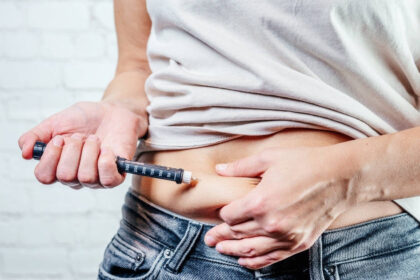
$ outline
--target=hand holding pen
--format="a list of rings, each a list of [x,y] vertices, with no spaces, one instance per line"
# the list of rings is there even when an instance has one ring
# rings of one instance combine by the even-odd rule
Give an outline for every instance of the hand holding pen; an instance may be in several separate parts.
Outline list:
[[[115,162],[117,155],[124,158],[132,158],[136,149],[138,138],[142,137],[147,131],[147,117],[134,113],[123,104],[112,104],[103,102],[80,102],[46,119],[22,135],[19,140],[19,145],[22,151],[22,157],[26,159],[32,159],[34,146],[36,141],[48,143],[39,162],[34,171],[36,177],[42,184],[50,184],[58,181],[73,188],[78,189],[84,186],[92,188],[114,187],[122,183],[125,178],[125,173],[120,173]]]
[[[124,174],[124,172],[133,174],[167,180],[176,182],[178,184],[184,183],[189,184],[193,181],[198,180],[194,177],[192,177],[192,173],[190,171],[186,171],[180,168],[172,168],[163,166],[131,161],[118,156],[116,158],[116,164],[119,172]],[[33,158],[38,160],[42,157],[46,144],[42,142],[36,141],[33,151]]]

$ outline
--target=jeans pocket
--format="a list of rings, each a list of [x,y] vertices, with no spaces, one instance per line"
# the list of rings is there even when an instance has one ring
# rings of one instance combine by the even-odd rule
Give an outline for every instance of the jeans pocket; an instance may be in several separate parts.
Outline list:
[[[335,265],[336,275],[342,280],[365,279],[373,280],[392,279],[417,280],[419,279],[420,271],[420,244],[408,244],[406,248],[402,248],[398,250],[392,251],[384,254],[367,257],[341,263]],[[328,279],[332,279],[336,280],[338,278],[325,278]],[[328,267],[333,267],[332,265]]]
[[[146,236],[137,236],[133,238],[119,232],[113,238],[105,250],[104,257],[99,269],[99,279],[113,280],[128,279],[138,280],[147,278],[154,274],[154,272],[159,270],[162,264],[164,250],[163,246],[156,244]]]

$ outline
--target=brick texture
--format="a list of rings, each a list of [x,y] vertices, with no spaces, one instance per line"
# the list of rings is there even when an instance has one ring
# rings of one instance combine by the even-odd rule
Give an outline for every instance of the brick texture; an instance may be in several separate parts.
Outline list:
[[[104,249],[118,228],[121,206],[131,178],[127,178],[124,184],[114,189],[98,190],[83,189],[76,191],[59,184],[43,185],[37,182],[33,174],[36,161],[26,161],[21,158],[17,140],[20,135],[46,117],[69,106],[78,101],[92,101],[99,100],[115,69],[117,51],[113,15],[112,0],[0,0],[0,171],[0,280],[25,279],[95,279]]]

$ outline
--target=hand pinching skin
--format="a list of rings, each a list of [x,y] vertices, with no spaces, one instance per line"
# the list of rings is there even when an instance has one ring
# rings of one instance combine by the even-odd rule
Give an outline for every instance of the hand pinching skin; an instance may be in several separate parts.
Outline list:
[[[316,240],[340,214],[357,203],[356,191],[350,187],[351,182],[341,170],[351,170],[342,168],[331,148],[327,147],[308,147],[288,149],[276,148],[269,149],[260,153],[228,164],[218,165],[216,169],[219,175],[226,176],[257,177],[262,178],[258,186],[242,198],[234,201],[223,207],[220,211],[220,217],[226,222],[216,226],[207,232],[205,239],[206,245],[215,246],[220,253],[239,257],[238,263],[250,269],[258,269],[282,260],[311,247]],[[319,165],[319,162],[329,162],[328,167]]]

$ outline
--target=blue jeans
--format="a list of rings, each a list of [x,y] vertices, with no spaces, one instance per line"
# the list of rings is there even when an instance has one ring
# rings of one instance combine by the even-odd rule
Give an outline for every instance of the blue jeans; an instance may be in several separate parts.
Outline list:
[[[128,191],[123,209],[123,217],[120,228],[106,249],[103,261],[100,265],[98,279],[104,280],[127,279],[192,279],[242,279],[353,279],[420,279],[420,227],[417,221],[405,213],[378,219],[339,229],[326,231],[310,249],[260,270],[250,270],[240,266],[235,257],[220,254],[216,250],[205,245],[204,240],[205,233],[214,225],[194,221],[161,208]]]

